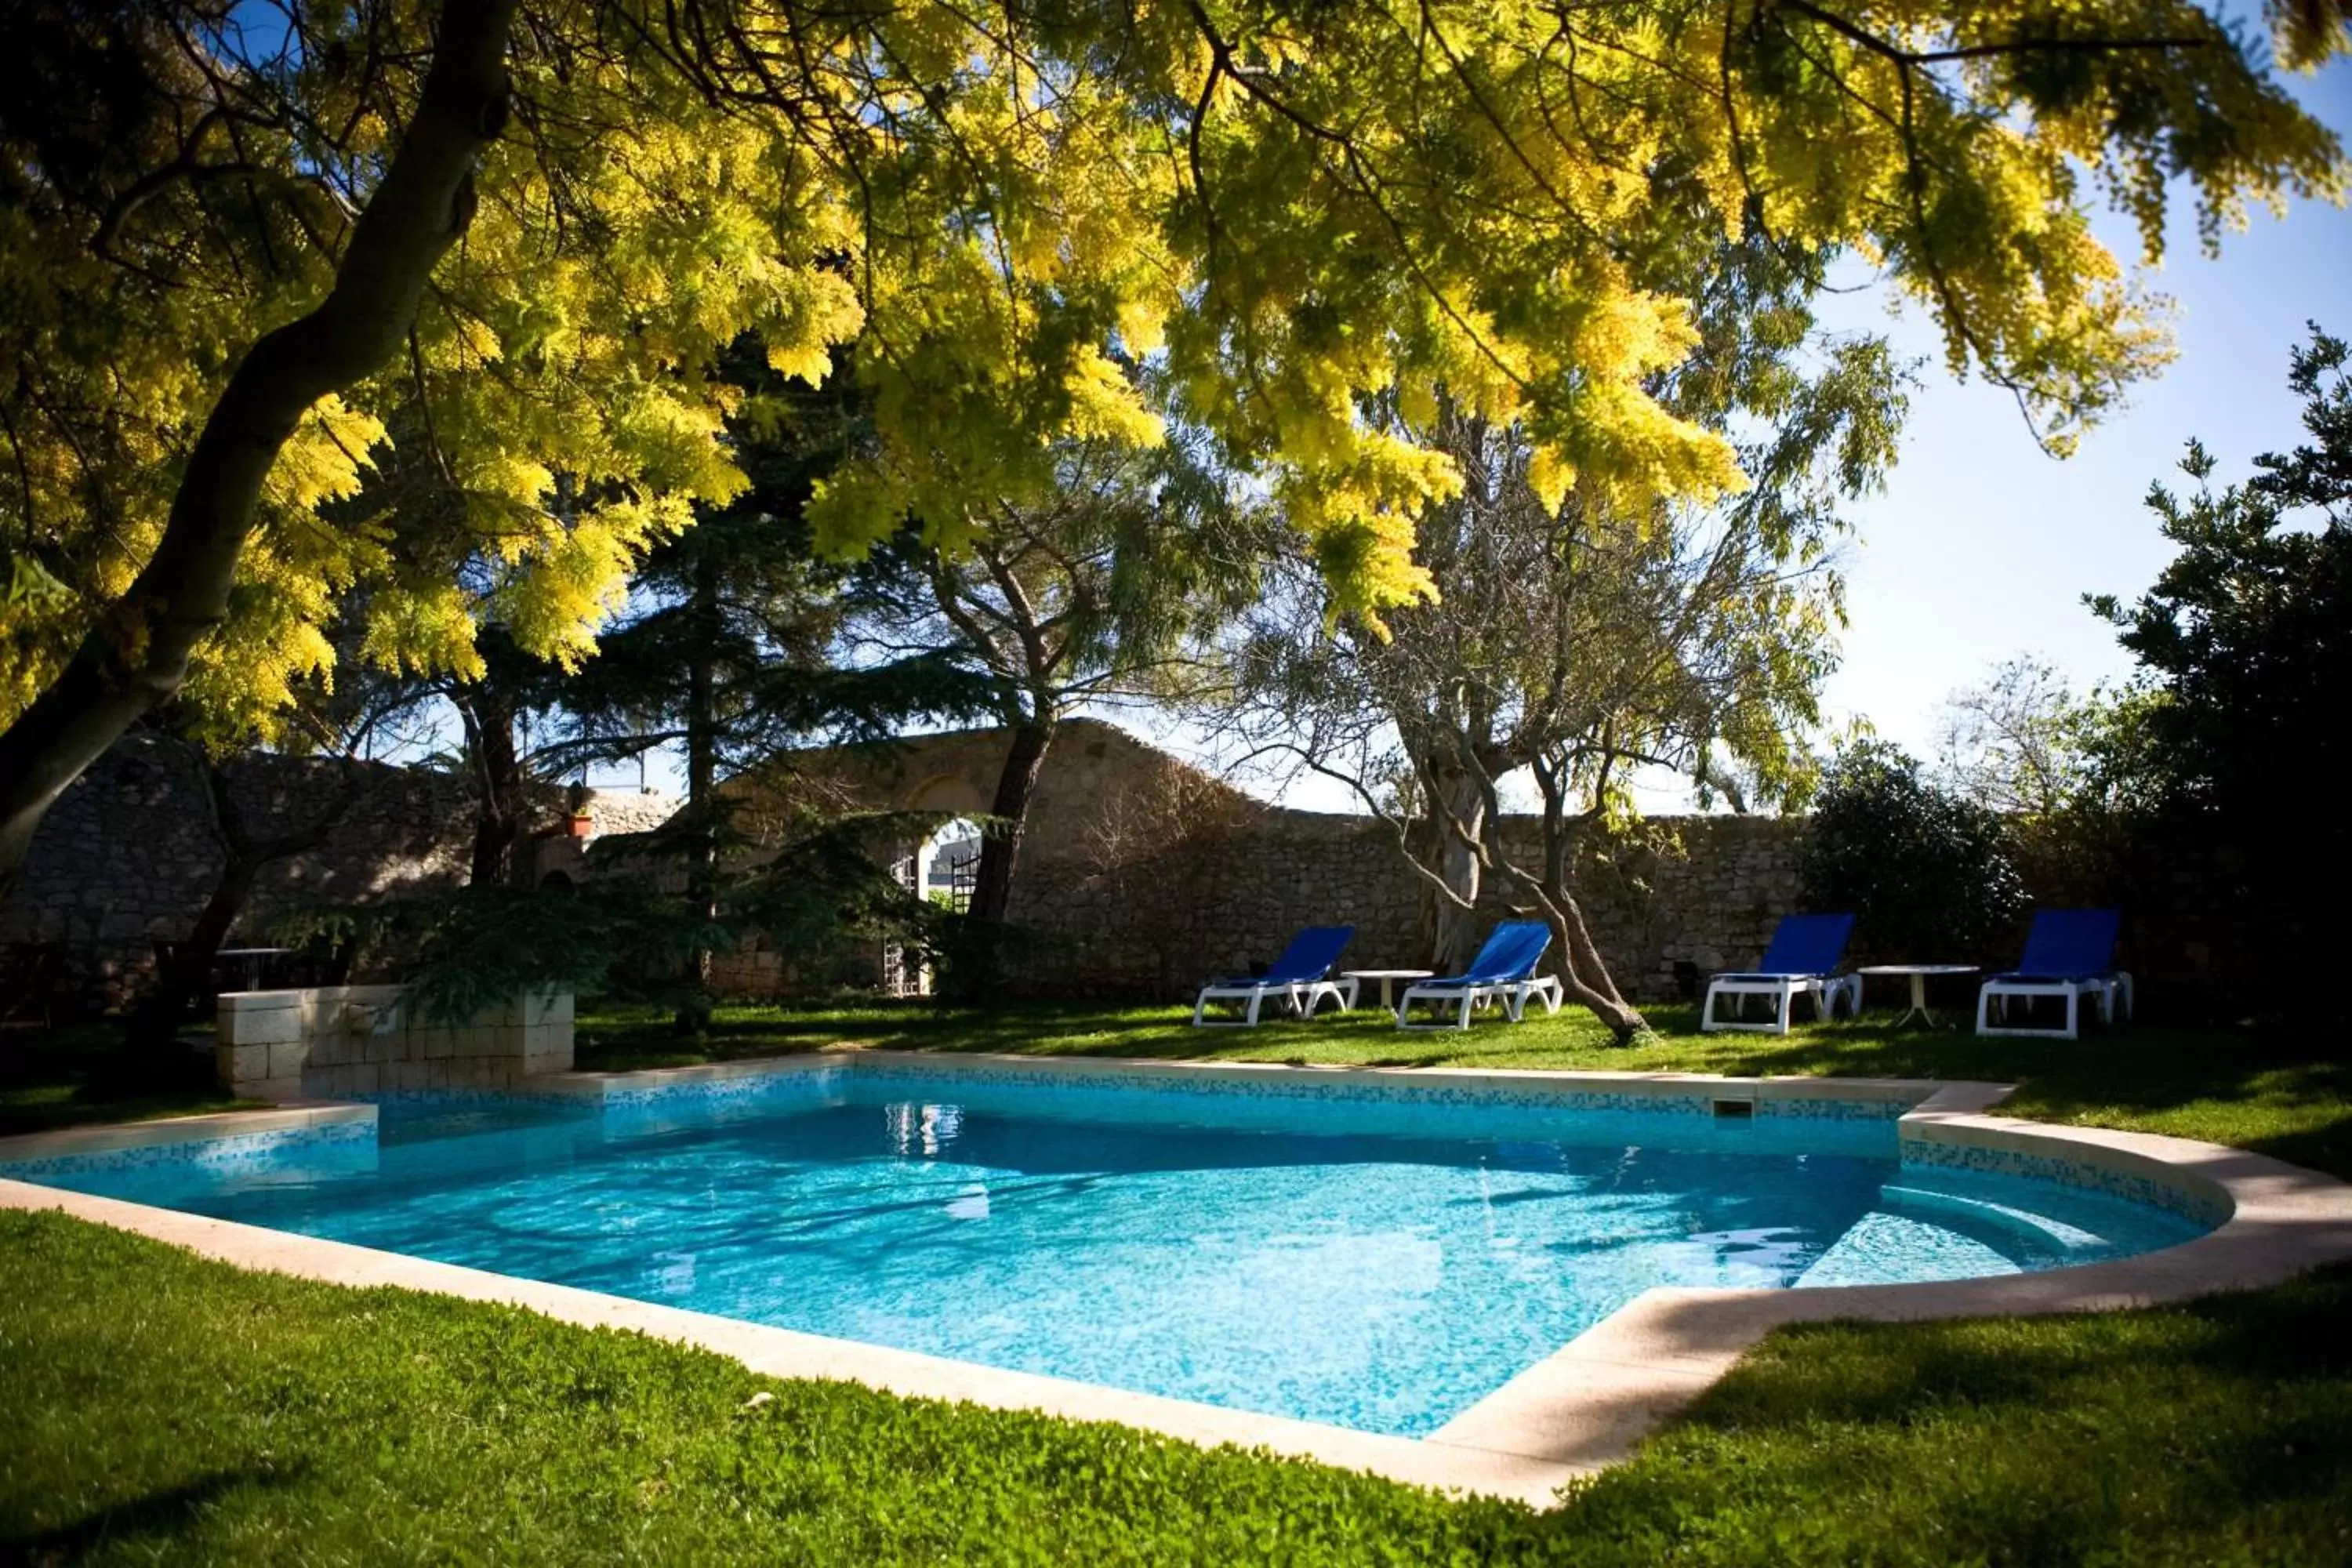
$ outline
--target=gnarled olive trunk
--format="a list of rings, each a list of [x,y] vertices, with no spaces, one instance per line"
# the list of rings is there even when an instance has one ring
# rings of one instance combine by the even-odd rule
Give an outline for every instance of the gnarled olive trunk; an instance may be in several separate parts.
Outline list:
[[[1486,826],[1484,792],[1476,780],[1461,768],[1433,770],[1433,784],[1426,864],[1446,890],[1423,884],[1424,928],[1430,965],[1442,973],[1459,973],[1475,954],[1483,937],[1475,910],[1483,884],[1478,842]]]

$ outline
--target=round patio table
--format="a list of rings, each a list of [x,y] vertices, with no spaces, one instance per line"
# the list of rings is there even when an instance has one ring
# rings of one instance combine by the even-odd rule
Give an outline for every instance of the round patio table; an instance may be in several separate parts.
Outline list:
[[[1398,980],[1412,981],[1432,977],[1434,972],[1424,969],[1369,969],[1342,971],[1342,977],[1358,981],[1377,980],[1379,984],[1380,1003],[1384,1009],[1394,1011],[1394,1005],[1391,998],[1391,983]]]
[[[1862,976],[1907,976],[1910,984],[1910,1007],[1895,1022],[1897,1028],[1915,1016],[1921,1017],[1930,1027],[1937,1026],[1936,1016],[1927,1005],[1926,981],[1930,976],[1973,974],[1979,973],[1979,966],[1963,964],[1891,964],[1862,967],[1855,972]]]

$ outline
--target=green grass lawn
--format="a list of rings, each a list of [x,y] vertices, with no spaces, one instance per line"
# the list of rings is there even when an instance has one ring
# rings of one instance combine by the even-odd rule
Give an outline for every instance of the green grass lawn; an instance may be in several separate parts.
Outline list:
[[[1303,1463],[1192,1447],[1134,1432],[757,1377],[727,1359],[473,1303],[253,1276],[63,1217],[0,1215],[0,1562],[756,1562],[823,1563],[2305,1564],[2352,1563],[2352,1269],[2185,1306],[2077,1318],[1920,1325],[1821,1324],[1777,1331],[1690,1412],[1553,1513],[1444,1499]],[[1657,1041],[1622,1051],[1576,1015],[1454,1036],[1401,1035],[1369,1017],[1220,1033],[1190,1030],[1176,1012],[1036,1005],[986,1016],[916,1007],[724,1011],[703,1039],[681,1042],[647,1009],[591,1009],[579,1025],[582,1066],[616,1067],[757,1055],[832,1045],[1249,1059],[1967,1077],[2021,1081],[2021,1113],[2221,1139],[2352,1174],[2352,1098],[2329,1041],[2286,1033],[2132,1028],[2068,1045],[1845,1024],[1772,1037],[1696,1035],[1687,1013],[1663,1012]]]
[[[2352,1552],[2352,1271],[2182,1308],[2081,1319],[1910,1326],[1816,1326],[1780,1331],[1641,1454],[1548,1515],[1495,1502],[1450,1502],[1392,1483],[1123,1430],[758,1377],[726,1358],[483,1305],[389,1290],[359,1291],[247,1273],[60,1216],[4,1214],[0,1235],[0,1561],[72,1562],[1467,1564],[2326,1564]]]

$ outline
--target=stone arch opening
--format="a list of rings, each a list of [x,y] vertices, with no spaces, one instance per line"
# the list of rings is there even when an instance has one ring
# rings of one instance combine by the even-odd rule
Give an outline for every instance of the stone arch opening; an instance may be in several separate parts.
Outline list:
[[[977,817],[987,813],[992,801],[977,782],[958,773],[938,773],[904,795],[905,808],[912,811],[946,813],[958,817]]]
[[[935,829],[919,844],[915,856],[915,887],[921,895],[961,913],[969,910],[981,847],[981,829],[971,818],[959,816]]]

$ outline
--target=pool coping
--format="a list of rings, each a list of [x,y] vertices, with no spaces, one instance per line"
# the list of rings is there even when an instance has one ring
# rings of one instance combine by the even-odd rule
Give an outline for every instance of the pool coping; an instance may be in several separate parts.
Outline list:
[[[1380,1435],[840,1340],[0,1177],[0,1208],[58,1210],[247,1268],[349,1286],[390,1286],[514,1305],[572,1324],[637,1331],[729,1355],[764,1375],[855,1382],[884,1392],[1124,1425],[1202,1445],[1261,1448],[1436,1489],[1555,1506],[1562,1485],[1627,1458],[1638,1443],[1701,1394],[1773,1328],[1830,1320],[1894,1321],[2114,1310],[2272,1284],[2352,1254],[2352,1184],[2242,1150],[2158,1135],[2024,1121],[1990,1114],[2011,1086],[1969,1081],[1209,1063],[852,1050],[627,1073],[575,1073],[533,1082],[529,1091],[610,1100],[650,1089],[875,1061],[877,1066],[1209,1078],[1309,1090],[1375,1081],[1537,1093],[1909,1101],[1897,1138],[1959,1154],[2053,1159],[2180,1191],[2227,1214],[2215,1228],[2187,1243],[2124,1259],[2022,1275],[1928,1284],[1738,1289],[1654,1287],[1421,1439]],[[0,1138],[0,1163],[208,1140],[373,1118],[373,1105],[311,1104]]]

